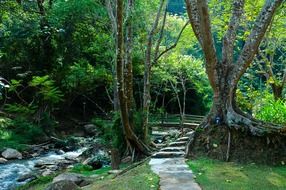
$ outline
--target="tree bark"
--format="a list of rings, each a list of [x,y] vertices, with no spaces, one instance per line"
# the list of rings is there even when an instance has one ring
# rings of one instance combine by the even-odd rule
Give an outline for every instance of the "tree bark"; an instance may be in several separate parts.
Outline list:
[[[115,11],[117,4],[116,6],[117,2],[115,0],[113,5],[111,2],[111,0],[105,0],[105,2],[108,14],[111,22],[111,26],[112,32],[114,36],[114,40],[116,45],[117,43],[117,28],[116,11]],[[114,62],[113,67],[113,73],[112,71],[113,77],[113,107],[114,111],[119,111],[119,104],[117,86],[117,75],[116,71],[117,71],[116,65],[116,61],[112,61]],[[117,48],[115,46],[116,51],[117,51]],[[117,53],[118,52],[115,52],[116,55]]]
[[[123,126],[123,130],[127,144],[132,152],[135,150],[139,153],[143,153],[144,154],[149,155],[149,148],[137,137],[132,129],[132,127],[129,118],[129,113],[127,105],[127,99],[125,90],[124,73],[124,44],[123,23],[123,0],[117,0],[117,18],[116,16],[117,22],[117,52],[116,56],[117,70],[116,75],[117,73],[117,82],[118,86],[117,87],[120,111],[122,124]]]
[[[133,86],[133,67],[132,58],[133,38],[133,28],[132,24],[133,8],[134,4],[133,0],[128,0],[128,6],[127,19],[126,42],[126,52],[125,71],[126,69],[125,76],[126,81],[125,79],[127,102],[127,106],[128,110],[132,112],[132,108],[134,107]]]

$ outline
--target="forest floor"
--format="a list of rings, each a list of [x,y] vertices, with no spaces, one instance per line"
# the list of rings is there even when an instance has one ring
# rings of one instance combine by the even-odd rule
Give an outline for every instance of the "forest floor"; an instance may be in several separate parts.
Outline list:
[[[248,164],[241,164],[230,162],[224,162],[202,157],[203,158],[197,158],[193,160],[190,160],[187,162],[189,166],[193,171],[196,177],[196,180],[199,184],[204,190],[269,190],[286,190],[286,166],[271,166],[255,164],[256,163]]]

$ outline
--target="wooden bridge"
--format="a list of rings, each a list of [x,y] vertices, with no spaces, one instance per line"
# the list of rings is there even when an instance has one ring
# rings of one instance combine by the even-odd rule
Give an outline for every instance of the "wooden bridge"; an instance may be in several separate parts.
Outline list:
[[[205,116],[197,115],[193,115],[185,114],[183,121],[182,123],[181,115],[177,114],[156,114],[158,115],[152,114],[154,115],[150,115],[149,124],[152,126],[174,127],[176,127],[192,128],[193,129],[197,127],[203,120]]]

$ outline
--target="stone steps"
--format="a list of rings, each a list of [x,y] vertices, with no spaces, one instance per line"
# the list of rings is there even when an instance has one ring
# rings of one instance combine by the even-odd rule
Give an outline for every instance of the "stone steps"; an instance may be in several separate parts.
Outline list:
[[[194,179],[194,175],[192,171],[191,171],[186,163],[184,158],[152,158],[149,163],[153,172],[160,176],[160,189],[163,190],[201,190],[201,189]]]
[[[168,152],[174,152],[181,151],[185,151],[185,146],[180,146],[178,147],[169,147],[163,148],[159,151]]]
[[[177,141],[188,142],[189,138],[190,137],[185,136],[183,137],[181,137],[177,139]]]
[[[174,142],[170,143],[167,147],[163,148],[158,152],[152,155],[152,157],[149,163],[153,172],[160,176],[160,189],[163,190],[201,190],[200,186],[195,182],[193,173],[185,162],[185,148],[190,136],[194,135],[194,131],[190,131],[184,136],[179,138]]]
[[[187,142],[183,141],[176,141],[171,143],[167,146],[170,147],[174,147],[185,146]]]
[[[174,158],[183,157],[185,156],[185,152],[181,151],[176,151],[178,152],[158,152],[152,155],[152,158]]]
[[[194,131],[188,131],[190,132],[186,133],[186,137],[187,135],[188,137],[194,134],[196,132]]]

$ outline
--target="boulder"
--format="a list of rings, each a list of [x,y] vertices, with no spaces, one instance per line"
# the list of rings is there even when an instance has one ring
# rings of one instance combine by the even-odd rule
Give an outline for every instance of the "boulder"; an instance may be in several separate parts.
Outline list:
[[[44,176],[48,176],[54,174],[55,172],[49,169],[48,169],[44,171],[43,171],[41,175]]]
[[[123,171],[121,170],[111,170],[107,172],[109,173],[107,174],[116,174],[114,175],[121,173]]]
[[[84,125],[84,131],[89,135],[95,136],[98,135],[98,131],[97,127],[93,124],[86,124],[88,125]]]
[[[96,158],[90,158],[86,159],[83,163],[84,165],[88,165],[92,167],[93,170],[99,169],[103,166],[103,162],[102,164],[101,160],[99,160]]]
[[[69,180],[64,180],[60,181],[54,182],[48,186],[45,190],[78,190],[82,189],[73,182]]]
[[[38,168],[45,168],[50,165],[54,165],[57,164],[53,161],[49,160],[40,160],[36,162],[34,166]]]
[[[37,178],[37,176],[36,175],[32,173],[27,173],[29,174],[25,174],[21,176],[17,179],[17,182],[23,182],[28,180],[31,181]]]
[[[0,164],[4,164],[8,161],[6,159],[2,158],[0,158]]]
[[[6,150],[2,152],[2,156],[6,159],[22,159],[22,154],[18,151],[14,149],[9,148],[7,149]]]
[[[77,185],[80,186],[84,186],[90,184],[85,178],[84,176],[79,174],[73,173],[64,173],[59,175],[53,179],[53,183],[55,183],[59,181],[71,181]]]

